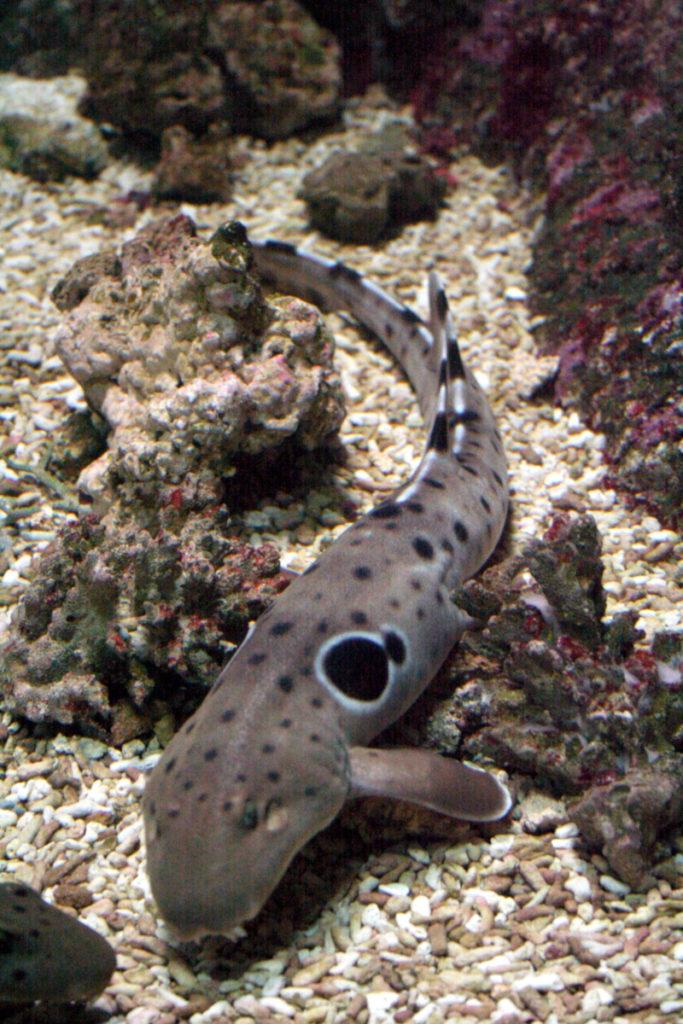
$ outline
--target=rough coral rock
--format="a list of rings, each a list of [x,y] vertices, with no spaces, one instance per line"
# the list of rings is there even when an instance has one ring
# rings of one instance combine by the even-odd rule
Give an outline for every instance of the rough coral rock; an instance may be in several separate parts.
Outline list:
[[[422,741],[467,758],[485,757],[555,794],[578,798],[571,813],[589,846],[599,849],[617,875],[635,887],[646,884],[654,845],[683,820],[683,801],[680,797],[683,770],[683,638],[670,632],[657,636],[648,650],[631,614],[604,623],[599,536],[592,518],[559,516],[541,540],[533,543],[525,552],[486,570],[481,577],[465,586],[459,600],[467,612],[486,626],[465,634],[450,668],[423,707],[408,715]]]
[[[312,447],[335,434],[343,414],[338,382],[331,369],[332,341],[315,309],[297,300],[279,300],[266,307],[257,282],[250,276],[251,254],[244,236],[224,229],[210,242],[200,241],[189,218],[183,216],[156,221],[123,247],[120,254],[82,260],[52,293],[67,314],[56,336],[57,350],[70,372],[81,384],[91,407],[104,417],[110,428],[108,451],[82,473],[79,487],[93,499],[110,501],[112,491],[124,480],[143,482],[154,478],[175,485],[200,466],[221,477],[232,474],[236,452],[255,454],[293,437],[304,447]]]
[[[8,639],[0,649],[0,691],[9,710],[36,721],[56,720],[119,743],[146,731],[169,707],[180,716],[195,708],[247,628],[286,583],[274,545],[248,545],[239,496],[249,492],[267,464],[295,464],[296,454],[329,442],[344,415],[339,384],[332,363],[332,341],[317,311],[301,301],[280,296],[267,305],[251,273],[251,249],[240,223],[218,230],[209,243],[199,240],[188,217],[156,221],[125,245],[122,251],[80,261],[53,294],[66,315],[60,343],[64,359],[109,427],[109,449],[79,474],[81,491],[97,499],[39,558],[32,583],[23,596]]]
[[[39,181],[60,180],[70,175],[87,178],[97,177],[109,161],[107,148],[96,125],[78,114],[77,103],[85,88],[85,83],[79,76],[71,75],[44,81],[36,81],[10,73],[0,75],[0,165],[12,171],[25,174]]]
[[[367,139],[359,151],[354,153],[335,153],[320,167],[308,173],[303,181],[301,195],[307,205],[312,226],[331,237],[358,244],[371,244],[408,222],[435,217],[446,190],[446,182],[436,174],[428,162],[411,150],[409,140],[399,131],[381,132]]]

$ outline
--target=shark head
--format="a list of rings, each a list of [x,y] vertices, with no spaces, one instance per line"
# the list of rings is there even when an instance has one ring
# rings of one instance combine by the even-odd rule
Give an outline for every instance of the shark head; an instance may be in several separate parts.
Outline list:
[[[194,717],[174,737],[148,781],[143,800],[148,866],[153,894],[164,918],[184,940],[210,933],[223,933],[256,916],[298,850],[337,815],[349,793],[350,783],[347,747],[341,735],[307,719],[298,730],[292,712],[280,711],[271,725],[257,720],[253,729],[228,728],[230,716],[219,691],[213,691]]]

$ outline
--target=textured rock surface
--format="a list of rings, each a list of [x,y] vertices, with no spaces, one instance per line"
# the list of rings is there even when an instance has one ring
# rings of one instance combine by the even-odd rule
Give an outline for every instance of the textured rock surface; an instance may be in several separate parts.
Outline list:
[[[140,0],[124,5],[110,1],[96,5],[79,4],[83,31],[92,43],[83,55],[84,69],[89,82],[89,93],[84,105],[90,116],[113,124],[156,145],[167,127],[179,125],[200,138],[212,124],[272,139],[284,137],[321,119],[337,117],[341,82],[337,47],[332,35],[318,27],[296,0],[253,4],[215,0],[199,5],[188,1],[150,5]]]
[[[96,177],[106,165],[108,158],[107,149],[96,126],[77,113],[77,103],[85,88],[85,82],[77,76],[72,75],[45,81],[35,81],[10,73],[0,75],[0,166],[41,181],[60,180],[69,175],[88,178]]]
[[[307,204],[311,225],[331,237],[359,244],[370,244],[406,223],[424,218],[434,218],[446,190],[446,182],[436,175],[430,164],[408,148],[410,141],[400,129],[381,133],[369,138],[360,152],[333,154],[322,166],[307,174],[303,181],[301,194]]]
[[[226,477],[233,471],[235,452],[254,454],[293,437],[303,447],[313,447],[331,437],[341,421],[342,407],[331,365],[332,341],[316,311],[297,300],[279,301],[266,308],[257,283],[249,276],[250,251],[243,232],[220,231],[209,244],[196,238],[193,222],[183,216],[156,221],[123,247],[120,254],[106,253],[80,261],[53,292],[54,301],[68,313],[55,341],[66,366],[83,387],[90,406],[104,417],[110,427],[109,450],[81,474],[80,488],[93,499],[108,501],[124,481],[141,484],[151,481],[180,484],[189,472],[203,471]]]
[[[202,204],[228,201],[232,191],[232,178],[228,132],[218,126],[212,126],[201,138],[197,138],[180,124],[164,129],[161,141],[161,156],[155,171],[154,193],[160,198]]]
[[[560,354],[561,368],[555,384],[558,401],[577,406],[590,425],[608,436],[606,455],[616,484],[677,529],[683,507],[683,362],[682,358],[683,258],[680,235],[683,144],[680,97],[683,93],[683,13],[677,0],[652,5],[639,1],[610,6],[570,0],[550,6],[540,0],[488,0],[482,6],[480,23],[464,31],[455,24],[433,36],[428,59],[414,73],[416,110],[423,124],[423,142],[430,151],[445,155],[463,145],[473,146],[492,161],[511,155],[521,175],[548,191],[531,274],[539,320],[538,337],[546,349]]]
[[[541,542],[536,540],[523,555],[491,568],[465,587],[461,601],[471,615],[487,624],[484,629],[466,634],[453,661],[448,683],[436,687],[430,719],[427,706],[421,710],[420,738],[463,757],[485,756],[554,793],[580,797],[573,814],[589,844],[600,849],[614,872],[635,888],[646,884],[654,846],[659,835],[683,819],[683,635],[660,634],[650,651],[635,643],[640,637],[629,614],[603,623],[604,598],[602,593],[599,539],[592,518],[557,518]],[[452,696],[438,698],[446,687],[456,686]]]
[[[80,260],[54,291],[55,302],[67,313],[60,343],[64,360],[110,428],[108,450],[80,473],[80,488],[98,499],[101,515],[83,513],[42,556],[0,656],[0,688],[7,708],[36,721],[55,720],[121,742],[148,730],[161,713],[152,691],[162,682],[165,701],[182,716],[185,705],[196,706],[248,626],[287,581],[279,571],[278,550],[269,544],[254,548],[245,543],[242,523],[225,499],[248,490],[267,464],[330,441],[344,416],[338,380],[331,364],[333,343],[316,310],[298,300],[282,298],[267,306],[250,271],[251,251],[241,224],[218,230],[209,244],[197,239],[192,221],[183,216],[154,222],[116,252]]]

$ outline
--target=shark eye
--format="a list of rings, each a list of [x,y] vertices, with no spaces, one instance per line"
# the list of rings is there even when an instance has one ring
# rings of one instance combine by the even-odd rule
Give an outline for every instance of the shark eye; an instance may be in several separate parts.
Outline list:
[[[356,700],[370,702],[377,700],[383,693],[389,680],[388,659],[385,649],[375,640],[362,636],[348,635],[334,644],[326,651],[322,663],[322,669],[328,681],[346,696]]]

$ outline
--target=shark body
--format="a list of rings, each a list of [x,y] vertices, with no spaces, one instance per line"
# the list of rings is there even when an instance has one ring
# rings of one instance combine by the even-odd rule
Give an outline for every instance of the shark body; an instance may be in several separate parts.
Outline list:
[[[512,805],[508,790],[489,773],[425,750],[373,750],[366,745],[410,706],[429,683],[470,621],[452,600],[453,592],[487,560],[501,535],[508,509],[507,467],[500,437],[485,395],[461,358],[445,293],[437,274],[430,273],[428,323],[349,267],[277,242],[253,243],[258,273],[282,292],[310,300],[325,310],[345,308],[382,340],[402,365],[417,394],[429,437],[422,460],[410,480],[342,534],[280,597],[253,627],[194,716],[176,733],[148,780],[144,800],[147,858],[153,894],[165,919],[185,938],[226,931],[257,914],[297,851],[336,816],[347,798],[368,793],[409,800],[462,819],[488,821],[504,816]]]
[[[95,931],[58,908],[44,901],[36,891],[21,883],[0,883],[0,1002],[31,1003],[35,1001],[58,1003],[86,1000],[96,995],[106,986],[115,967],[115,953],[106,940]]]

